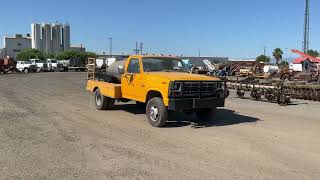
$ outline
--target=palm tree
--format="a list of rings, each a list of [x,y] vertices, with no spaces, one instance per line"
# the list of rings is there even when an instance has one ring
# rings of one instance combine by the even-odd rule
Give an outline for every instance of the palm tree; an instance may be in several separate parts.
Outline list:
[[[273,55],[276,60],[276,64],[278,65],[280,61],[281,59],[282,61],[283,50],[282,52],[281,48],[278,48],[274,49]]]

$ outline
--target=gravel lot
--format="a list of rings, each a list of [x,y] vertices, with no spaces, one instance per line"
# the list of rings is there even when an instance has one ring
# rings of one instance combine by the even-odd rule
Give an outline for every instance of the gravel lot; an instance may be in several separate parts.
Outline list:
[[[282,107],[276,104],[236,98],[233,92],[227,100],[225,109],[219,109],[214,122],[202,123],[191,117],[187,117],[181,122],[170,122],[166,128],[153,128],[147,122],[142,110],[137,108],[132,104],[118,104],[113,111],[99,111],[95,110],[92,96],[85,91],[85,73],[39,73],[37,74],[13,74],[0,76],[0,179],[217,179],[221,180],[226,179],[288,179],[292,180],[313,179],[320,179],[320,103],[308,101],[294,101],[293,105]]]

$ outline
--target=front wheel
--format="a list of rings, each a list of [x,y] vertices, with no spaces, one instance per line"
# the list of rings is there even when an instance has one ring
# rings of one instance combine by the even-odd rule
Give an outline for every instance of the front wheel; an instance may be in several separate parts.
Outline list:
[[[24,71],[25,74],[29,73],[29,69],[27,68],[25,68]]]
[[[103,96],[98,88],[95,92],[95,97],[94,95],[95,101],[96,109],[101,110],[107,110],[111,108],[114,104],[114,99],[107,97]]]
[[[166,108],[162,99],[158,97],[156,97],[151,99],[150,99],[147,104],[146,111],[147,117],[149,124],[155,127],[161,127],[165,126],[166,123],[168,118],[168,113],[167,106]]]

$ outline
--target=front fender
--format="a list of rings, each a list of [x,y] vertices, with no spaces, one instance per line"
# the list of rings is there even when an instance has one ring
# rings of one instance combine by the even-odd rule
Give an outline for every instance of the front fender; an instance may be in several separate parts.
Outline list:
[[[160,93],[161,95],[165,106],[168,106],[169,105],[168,90],[167,88],[163,89],[165,88],[148,88],[145,95],[145,99],[144,97],[146,104],[147,102],[147,96],[150,91],[155,91]]]

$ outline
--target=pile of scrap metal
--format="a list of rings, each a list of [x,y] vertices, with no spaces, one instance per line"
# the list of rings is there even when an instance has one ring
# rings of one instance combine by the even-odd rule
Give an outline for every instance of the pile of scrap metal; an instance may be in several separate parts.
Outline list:
[[[291,97],[289,93],[286,90],[282,81],[278,82],[273,82],[269,81],[263,82],[249,78],[241,81],[229,81],[227,84],[228,88],[234,89],[237,90],[237,94],[239,98],[244,98],[246,92],[250,92],[250,96],[254,99],[257,100],[261,100],[264,98],[269,102],[275,102],[279,104],[280,105],[287,105],[292,102],[291,101]]]
[[[14,72],[16,70],[16,66],[17,62],[13,60],[14,59],[7,57],[9,58],[0,59],[0,74],[3,73],[3,74],[7,74],[9,72]]]

